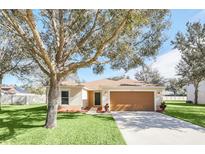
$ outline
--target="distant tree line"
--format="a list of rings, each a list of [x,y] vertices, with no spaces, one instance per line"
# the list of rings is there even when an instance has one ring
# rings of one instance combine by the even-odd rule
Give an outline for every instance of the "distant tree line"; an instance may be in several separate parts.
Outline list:
[[[153,69],[151,66],[147,65],[144,65],[140,68],[142,69],[138,69],[135,74],[135,79],[139,80],[140,81],[144,81],[145,83],[158,85],[159,86],[163,86],[167,89],[165,90],[173,93],[171,94],[176,96],[179,95],[185,95],[186,93],[185,88],[184,88],[186,84],[181,81],[183,80],[176,78],[165,78],[161,75],[157,69]]]

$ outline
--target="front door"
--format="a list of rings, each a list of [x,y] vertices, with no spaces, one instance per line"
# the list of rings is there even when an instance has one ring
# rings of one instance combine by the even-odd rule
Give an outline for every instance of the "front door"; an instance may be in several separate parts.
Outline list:
[[[95,92],[95,105],[101,105],[101,93],[99,92]]]

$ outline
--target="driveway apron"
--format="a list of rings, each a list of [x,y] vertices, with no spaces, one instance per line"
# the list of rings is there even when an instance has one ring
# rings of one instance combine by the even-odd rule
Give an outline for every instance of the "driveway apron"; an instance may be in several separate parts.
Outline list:
[[[195,125],[185,121],[155,112],[143,112],[139,111],[135,112],[131,111],[129,112],[112,112],[112,114],[125,140],[128,145],[136,144],[151,145],[162,145],[160,144],[173,145],[188,145],[192,144],[197,145],[205,145],[205,128]]]

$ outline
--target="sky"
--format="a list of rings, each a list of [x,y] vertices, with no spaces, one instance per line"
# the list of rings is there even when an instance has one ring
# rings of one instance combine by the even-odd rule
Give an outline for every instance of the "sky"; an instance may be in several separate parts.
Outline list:
[[[165,34],[168,40],[164,43],[160,49],[155,61],[152,60],[147,62],[149,64],[154,68],[158,70],[162,76],[166,78],[170,78],[177,77],[175,67],[180,60],[180,53],[178,50],[174,49],[170,42],[170,41],[174,39],[177,32],[185,32],[186,30],[186,24],[189,20],[189,22],[194,22],[199,21],[203,23],[205,23],[205,10],[196,10],[193,9],[189,10],[171,10],[171,26],[169,30],[166,30]],[[90,81],[107,78],[110,77],[126,75],[126,76],[130,76],[130,78],[134,78],[135,73],[138,68],[125,72],[122,70],[115,71],[111,69],[110,69],[109,65],[106,65],[105,69],[103,73],[103,74],[98,75],[94,74],[90,68],[84,68],[77,71],[78,75],[81,81]],[[6,75],[3,80],[3,84],[12,84],[20,85],[23,83],[20,81],[16,78],[10,75]]]

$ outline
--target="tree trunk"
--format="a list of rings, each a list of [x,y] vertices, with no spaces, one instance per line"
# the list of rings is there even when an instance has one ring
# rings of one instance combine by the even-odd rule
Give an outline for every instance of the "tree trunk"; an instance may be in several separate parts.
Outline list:
[[[198,104],[198,84],[195,84],[195,99],[194,103],[197,104]]]
[[[0,112],[2,109],[1,104],[2,104],[1,91],[2,83],[3,77],[4,76],[0,75]]]
[[[59,82],[57,80],[53,79],[50,80],[50,85],[48,95],[48,101],[47,116],[45,126],[47,128],[55,128],[57,125],[57,111],[58,107],[59,93]]]
[[[177,91],[175,89],[174,91],[174,96],[178,95],[177,94]]]

